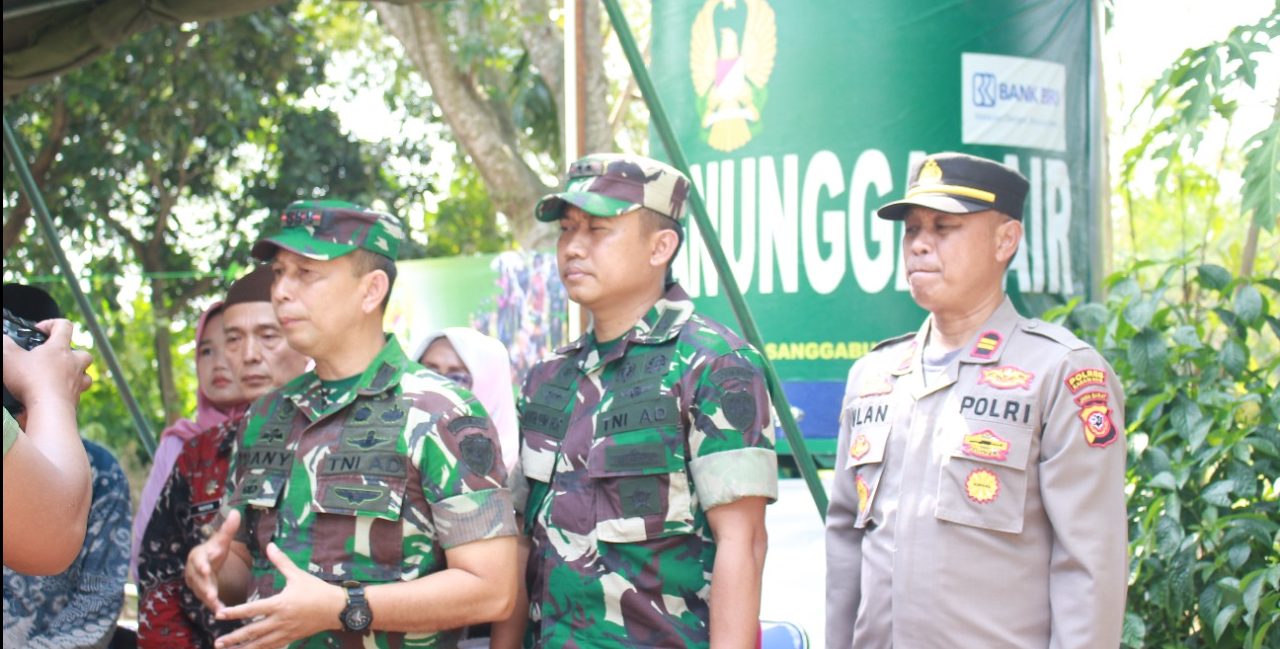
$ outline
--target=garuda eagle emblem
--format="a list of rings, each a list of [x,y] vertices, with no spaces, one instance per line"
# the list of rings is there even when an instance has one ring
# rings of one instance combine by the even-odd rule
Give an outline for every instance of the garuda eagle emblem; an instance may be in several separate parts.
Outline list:
[[[743,0],[747,13],[742,35],[727,27],[715,28],[715,10],[719,5],[730,11],[736,8],[738,0],[709,0],[696,16],[693,24],[690,48],[691,77],[703,111],[701,123],[708,145],[722,151],[732,151],[746,144],[753,136],[752,127],[759,123],[763,91],[773,69],[777,46],[775,13],[763,0]]]

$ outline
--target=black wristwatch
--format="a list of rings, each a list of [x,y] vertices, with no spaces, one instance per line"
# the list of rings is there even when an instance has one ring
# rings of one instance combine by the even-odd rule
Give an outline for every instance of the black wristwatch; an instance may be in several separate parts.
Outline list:
[[[346,605],[340,614],[339,619],[345,631],[349,632],[364,633],[370,628],[372,621],[372,613],[364,594],[364,586],[360,582],[348,580],[342,582],[341,586],[346,589],[347,593]]]

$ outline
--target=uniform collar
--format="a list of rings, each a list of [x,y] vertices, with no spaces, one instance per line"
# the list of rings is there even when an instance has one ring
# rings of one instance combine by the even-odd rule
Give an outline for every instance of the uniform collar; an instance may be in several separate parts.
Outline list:
[[[984,364],[993,364],[998,362],[1021,316],[1017,312],[1007,294],[1001,304],[989,317],[961,350],[957,357],[947,368],[948,380],[942,384],[930,386],[916,397],[941,389],[954,382],[958,374],[959,363]],[[924,322],[909,347],[905,348],[900,363],[889,373],[898,376],[923,372],[922,359],[924,350],[933,327],[933,318],[931,314]]]
[[[623,336],[623,340],[604,357],[600,358],[596,346],[593,326],[577,340],[556,350],[557,354],[563,356],[577,356],[577,365],[587,372],[623,356],[627,348],[633,344],[658,345],[668,342],[677,336],[694,312],[694,306],[688,295],[678,284],[673,282],[667,288],[664,294],[632,328]]]
[[[321,381],[314,371],[307,372],[285,386],[282,390],[285,396],[312,421],[336,412],[353,402],[357,395],[379,395],[395,387],[412,363],[404,353],[394,334],[385,334],[386,343],[364,371],[351,389],[339,394],[328,395]]]

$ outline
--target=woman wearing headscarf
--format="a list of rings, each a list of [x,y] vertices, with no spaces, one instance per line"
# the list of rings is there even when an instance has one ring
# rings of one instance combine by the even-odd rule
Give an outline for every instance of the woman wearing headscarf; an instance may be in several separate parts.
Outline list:
[[[198,320],[196,337],[197,407],[195,419],[179,419],[163,431],[157,445],[150,474],[141,493],[139,505],[133,524],[130,573],[135,578],[141,540],[154,510],[157,498],[162,490],[185,443],[202,431],[218,425],[242,413],[248,405],[243,402],[238,383],[231,371],[224,354],[225,340],[222,323],[223,302],[218,301],[208,308]]]
[[[499,435],[503,461],[509,471],[514,465],[518,456],[518,432],[511,365],[507,348],[501,341],[469,328],[450,327],[427,335],[415,345],[411,356],[427,368],[456,382],[474,394],[488,413]]]

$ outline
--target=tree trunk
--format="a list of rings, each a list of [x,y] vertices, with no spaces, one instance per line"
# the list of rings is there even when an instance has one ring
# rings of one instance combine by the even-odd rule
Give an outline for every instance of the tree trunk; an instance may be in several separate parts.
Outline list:
[[[384,2],[372,3],[387,30],[401,42],[411,62],[431,87],[433,100],[438,105],[454,137],[481,174],[495,208],[506,216],[516,242],[528,250],[551,246],[555,231],[537,222],[532,213],[538,199],[555,188],[544,183],[538,171],[526,162],[515,134],[508,127],[510,106],[500,106],[480,91],[467,76],[461,74],[446,34],[448,27],[433,8],[417,4],[407,6]],[[599,1],[589,1],[586,5],[587,104],[586,120],[587,134],[585,145],[589,151],[612,151],[614,147],[606,98],[608,86],[603,64],[603,14]],[[563,33],[550,21],[548,0],[520,0],[520,14],[527,26],[522,40],[554,98],[558,114],[563,121],[564,82]],[[554,160],[557,152],[548,152]]]
[[[586,17],[584,28],[584,39],[583,48],[586,59],[586,77],[585,81],[586,101],[585,125],[586,129],[585,148],[590,153],[615,151],[614,136],[609,119],[610,112],[607,100],[608,90],[608,80],[605,74],[603,63],[604,35],[603,24],[607,19],[602,11],[602,3],[598,0],[584,0]]]
[[[154,277],[149,281],[151,294],[150,301],[152,312],[154,337],[153,342],[155,356],[157,380],[166,423],[171,424],[185,414],[176,386],[174,371],[172,348],[172,340],[170,329],[171,311],[165,304],[164,295],[166,283],[164,279]],[[144,269],[155,271],[151,264],[144,264]]]
[[[402,42],[410,59],[431,87],[432,95],[457,141],[471,158],[485,182],[494,206],[506,216],[516,240],[527,248],[537,247],[550,241],[550,229],[538,227],[532,213],[538,199],[550,189],[523,158],[514,139],[505,137],[501,119],[494,113],[493,107],[458,70],[442,26],[434,10],[420,5],[400,6],[375,1],[374,6],[389,32]]]
[[[1251,215],[1242,253],[1240,276],[1247,278],[1253,275],[1257,252],[1260,229],[1258,215]],[[1280,95],[1278,95],[1274,110],[1274,120],[1280,121]]]

